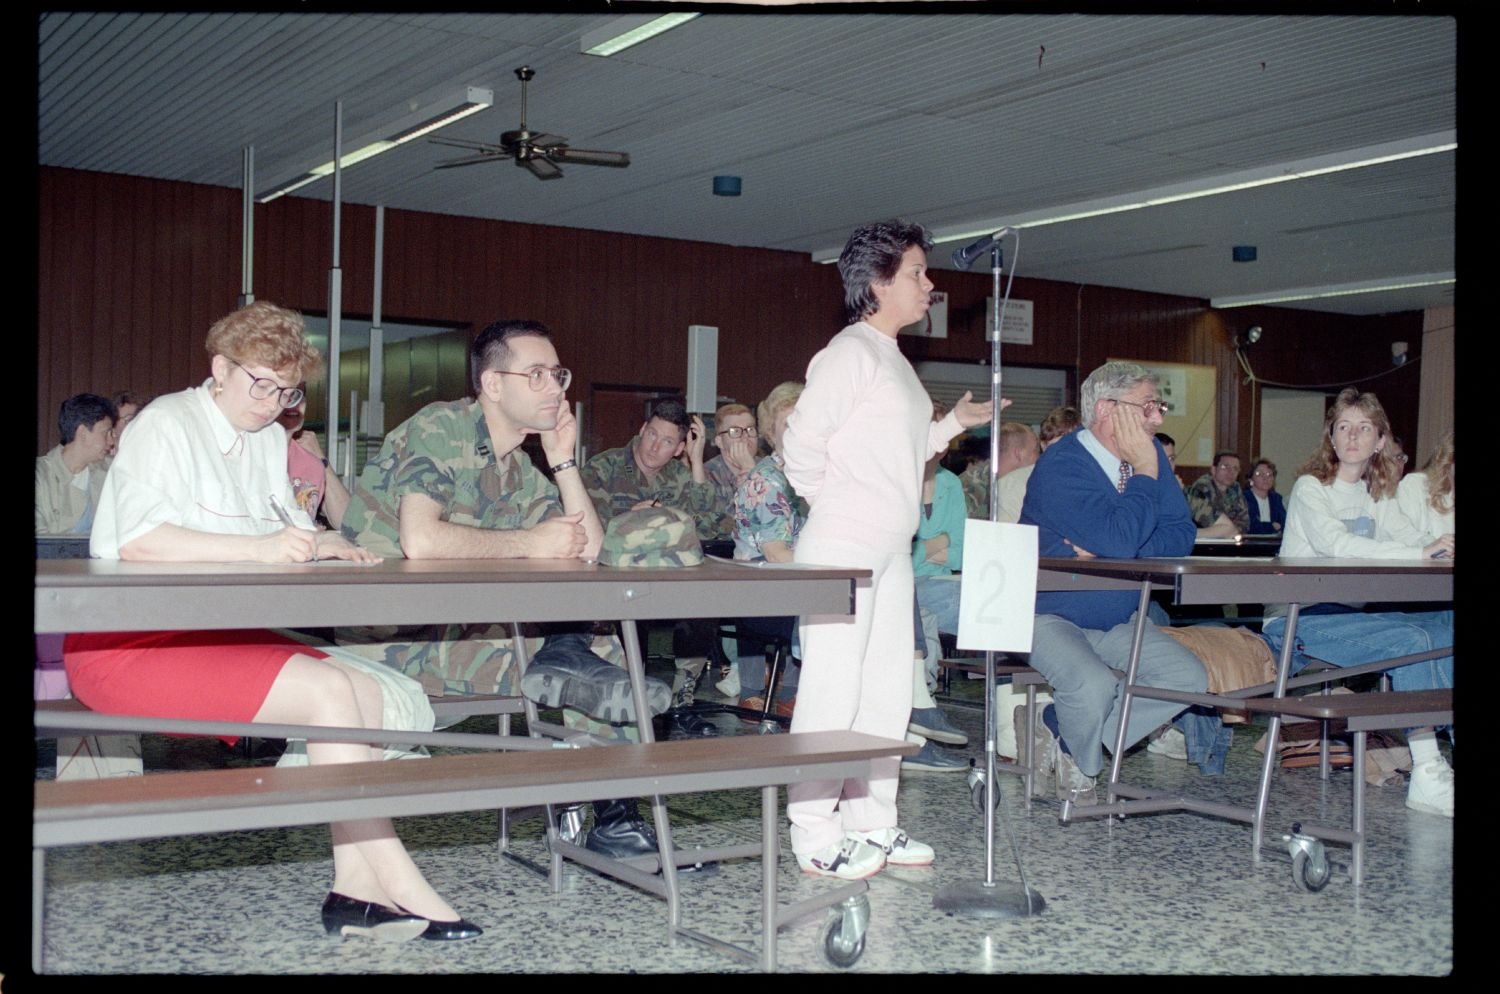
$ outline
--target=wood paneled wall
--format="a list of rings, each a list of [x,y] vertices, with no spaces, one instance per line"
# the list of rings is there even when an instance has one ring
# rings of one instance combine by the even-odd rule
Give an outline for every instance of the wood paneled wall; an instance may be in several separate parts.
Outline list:
[[[754,405],[776,382],[801,376],[810,358],[842,324],[842,295],[835,266],[813,264],[805,254],[388,209],[385,228],[385,319],[450,322],[477,330],[498,317],[533,318],[554,328],[562,360],[576,372],[570,396],[586,399],[591,384],[681,385],[686,363],[686,327],[694,323],[719,327],[720,391]],[[240,282],[240,191],[234,189],[44,167],[40,171],[38,453],[55,444],[57,406],[71,393],[124,389],[156,394],[198,383],[207,373],[202,341],[211,322],[234,307]],[[1423,337],[1421,312],[1361,318],[1279,308],[1214,311],[1199,299],[1017,277],[1013,297],[1035,301],[1035,345],[1004,347],[1004,363],[1069,367],[1084,375],[1108,357],[1213,365],[1219,370],[1218,444],[1254,458],[1250,392],[1230,345],[1232,334],[1259,323],[1266,335],[1248,354],[1258,378],[1288,385],[1329,384],[1390,369],[1390,341],[1406,339],[1415,360]],[[302,310],[325,312],[331,247],[331,204],[285,197],[256,209],[254,295]],[[989,274],[939,272],[933,278],[950,296],[950,338],[902,340],[911,359],[988,360],[983,333]],[[369,314],[373,279],[374,209],[347,204],[341,214],[345,313]],[[1385,401],[1398,434],[1416,439],[1418,364],[1408,365],[1368,385]]]

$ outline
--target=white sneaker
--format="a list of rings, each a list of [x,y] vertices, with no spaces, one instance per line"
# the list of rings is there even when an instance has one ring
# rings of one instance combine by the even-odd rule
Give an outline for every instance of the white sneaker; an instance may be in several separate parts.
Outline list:
[[[930,866],[936,857],[932,847],[912,839],[902,830],[894,827],[867,832],[854,831],[846,834],[846,838],[860,842],[883,853],[885,863],[894,866]]]
[[[828,876],[849,880],[863,879],[880,871],[886,863],[886,857],[882,850],[871,845],[867,845],[855,838],[847,836],[840,842],[808,855],[795,854],[799,865],[805,874]]]
[[[1154,754],[1159,754],[1171,759],[1186,761],[1188,757],[1184,733],[1173,725],[1167,724],[1151,734],[1148,740],[1147,751]]]
[[[1454,771],[1445,761],[1438,759],[1423,764],[1413,769],[1405,805],[1414,810],[1450,818],[1454,817]]]
[[[740,695],[740,679],[737,667],[731,667],[727,676],[723,679],[715,682],[714,686],[722,695],[736,701]]]
[[[1071,798],[1075,805],[1093,805],[1098,803],[1096,778],[1083,775],[1072,756],[1058,748],[1056,752],[1056,791],[1059,801]]]

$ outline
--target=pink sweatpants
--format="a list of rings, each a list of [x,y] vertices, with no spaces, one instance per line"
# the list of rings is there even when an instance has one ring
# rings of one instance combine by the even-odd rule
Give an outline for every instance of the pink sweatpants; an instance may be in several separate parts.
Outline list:
[[[855,616],[813,615],[799,619],[803,662],[791,732],[851,730],[903,741],[912,706],[913,612],[914,583],[909,549],[887,553],[844,542],[820,539],[804,530],[795,548],[796,562],[871,569],[874,575],[868,585],[856,584]],[[896,798],[899,780],[900,758],[877,760],[871,780],[815,781],[790,786],[787,794],[793,852],[806,855],[838,843],[846,831],[868,831],[897,826]]]

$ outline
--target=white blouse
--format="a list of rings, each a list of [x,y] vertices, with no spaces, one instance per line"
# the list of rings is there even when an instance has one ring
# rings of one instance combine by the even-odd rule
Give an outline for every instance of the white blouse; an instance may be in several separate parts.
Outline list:
[[[284,430],[275,421],[256,433],[237,431],[213,402],[208,379],[199,387],[153,399],[133,420],[105,480],[91,536],[90,553],[97,558],[118,559],[120,548],[164,524],[215,534],[257,535],[272,533],[284,527],[269,498],[274,494],[297,527],[312,529],[314,524],[296,504],[287,472],[287,440]]]

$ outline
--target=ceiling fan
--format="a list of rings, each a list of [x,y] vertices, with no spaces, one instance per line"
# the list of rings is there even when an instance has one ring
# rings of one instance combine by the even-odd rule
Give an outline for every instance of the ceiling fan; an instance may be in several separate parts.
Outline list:
[[[497,145],[455,138],[435,137],[428,139],[434,143],[474,150],[476,154],[439,163],[436,168],[450,168],[479,163],[513,159],[516,165],[527,169],[540,180],[560,179],[563,175],[558,163],[571,163],[622,168],[629,165],[629,153],[570,148],[562,136],[528,131],[526,121],[527,84],[536,74],[528,65],[513,70],[523,86],[520,129],[503,132]]]

